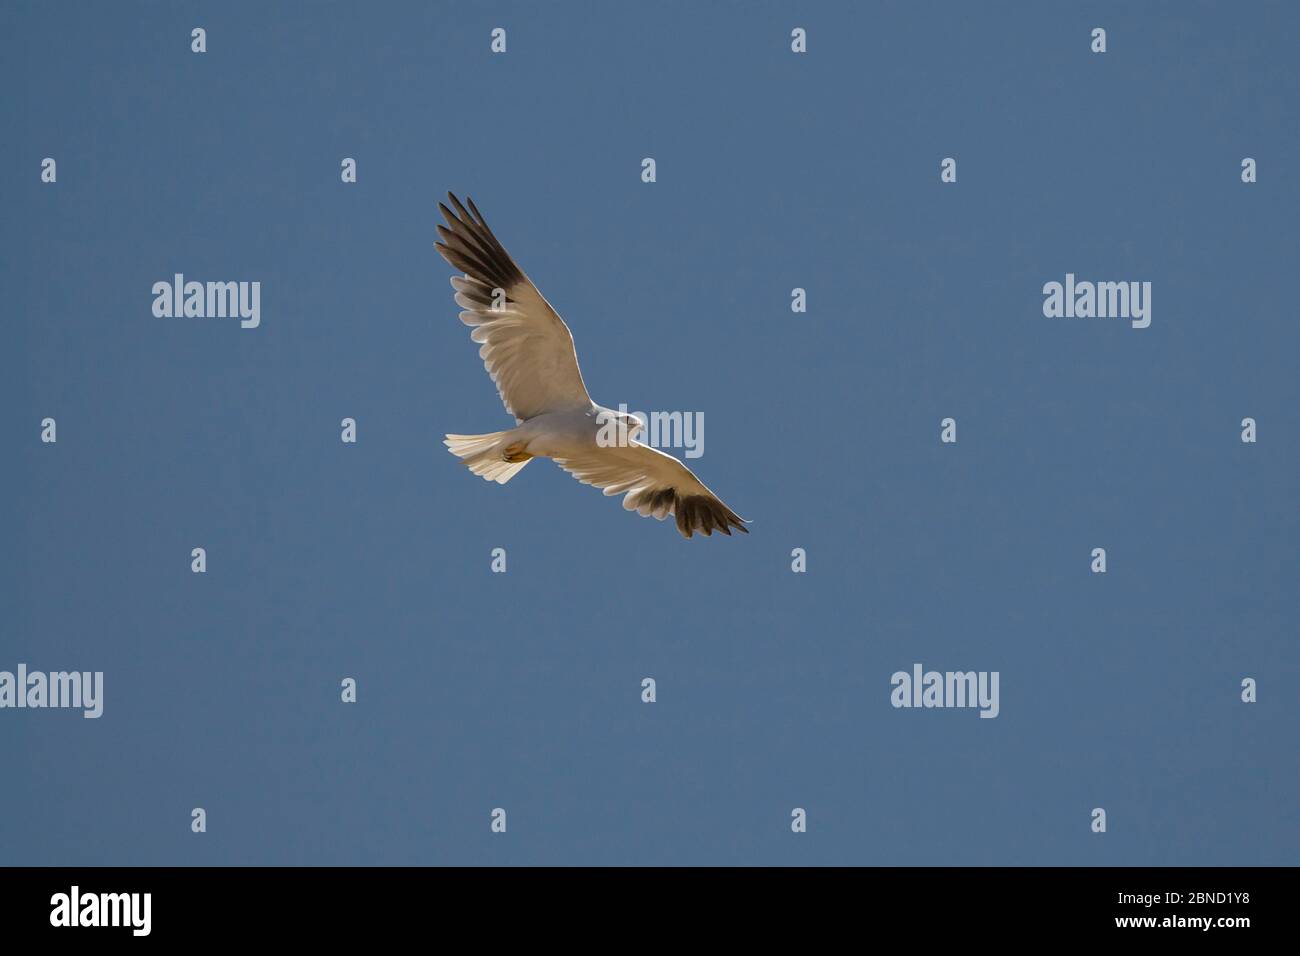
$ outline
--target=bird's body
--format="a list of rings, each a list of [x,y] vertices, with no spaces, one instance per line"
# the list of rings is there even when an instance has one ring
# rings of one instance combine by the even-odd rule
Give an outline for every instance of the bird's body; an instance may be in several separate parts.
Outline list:
[[[732,528],[748,533],[743,520],[728,508],[680,460],[634,440],[644,426],[636,417],[598,405],[587,394],[568,327],[506,252],[469,199],[470,214],[454,195],[449,197],[457,213],[439,204],[449,227],[439,226],[438,252],[465,275],[451,280],[463,322],[474,328],[470,338],[481,345],[480,355],[517,427],[480,435],[447,435],[445,443],[475,474],[504,485],[534,457],[548,457],[580,481],[601,488],[606,495],[624,494],[624,508],[661,519],[672,516],[684,537],[717,530],[730,536]]]
[[[597,422],[604,415],[614,416],[618,414],[592,403],[588,409],[560,410],[541,414],[524,422],[508,433],[526,444],[526,452],[536,457],[564,459],[595,453],[599,447],[597,441],[602,425]]]
[[[478,461],[466,460],[466,464],[477,473],[503,484],[518,471],[527,460],[536,457],[568,459],[596,454],[600,448],[598,441],[602,429],[603,414],[619,415],[589,402],[589,408],[563,409],[542,413],[522,422],[512,429],[481,436],[448,435],[445,443],[456,453],[456,447],[462,439],[470,441],[491,438],[491,443],[471,448]],[[521,466],[513,469],[493,468],[494,461]],[[493,475],[485,474],[489,469]]]

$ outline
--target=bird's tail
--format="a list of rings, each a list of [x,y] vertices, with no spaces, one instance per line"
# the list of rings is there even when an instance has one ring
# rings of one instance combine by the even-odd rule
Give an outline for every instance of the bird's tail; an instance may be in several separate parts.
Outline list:
[[[523,443],[511,441],[511,430],[477,435],[446,435],[444,443],[451,453],[462,459],[465,465],[475,474],[487,480],[503,484],[521,470],[532,457],[523,450]]]

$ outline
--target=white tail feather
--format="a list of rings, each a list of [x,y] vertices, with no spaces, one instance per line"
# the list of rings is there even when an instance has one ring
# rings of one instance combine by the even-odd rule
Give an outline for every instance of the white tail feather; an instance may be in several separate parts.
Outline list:
[[[462,459],[465,465],[475,474],[500,484],[506,483],[527,464],[529,459],[516,462],[507,462],[503,456],[504,450],[511,443],[509,430],[478,435],[446,435],[444,443],[451,453]]]

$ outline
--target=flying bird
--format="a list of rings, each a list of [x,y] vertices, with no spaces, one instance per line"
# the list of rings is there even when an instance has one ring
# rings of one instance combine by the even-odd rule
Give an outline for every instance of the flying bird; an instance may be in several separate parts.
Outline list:
[[[454,210],[438,203],[447,225],[437,227],[442,241],[434,244],[445,260],[465,275],[450,278],[461,321],[472,328],[471,339],[481,345],[479,352],[505,406],[516,421],[516,428],[479,435],[446,434],[444,444],[475,474],[504,485],[534,457],[548,457],[582,483],[601,488],[606,496],[624,494],[623,508],[662,520],[673,515],[680,533],[689,539],[698,531],[709,537],[715,530],[730,536],[732,527],[748,534],[745,522],[704,485],[681,461],[634,439],[645,427],[636,416],[602,407],[592,400],[582,378],[570,329],[501,245],[473,202],[467,196],[468,211],[454,194],[447,194]]]

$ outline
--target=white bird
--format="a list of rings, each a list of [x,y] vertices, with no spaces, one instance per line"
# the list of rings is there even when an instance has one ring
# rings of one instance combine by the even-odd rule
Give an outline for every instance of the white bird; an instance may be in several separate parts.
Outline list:
[[[480,435],[446,435],[445,444],[473,473],[504,485],[534,457],[549,457],[581,482],[601,488],[605,495],[624,494],[623,508],[662,520],[672,514],[682,535],[689,539],[697,530],[708,537],[715,530],[730,536],[732,527],[748,534],[745,522],[708,489],[681,461],[633,439],[645,427],[637,417],[594,404],[583,382],[570,330],[497,240],[470,198],[468,212],[453,193],[447,194],[456,212],[438,204],[448,226],[437,226],[442,242],[435,244],[442,257],[466,275],[451,279],[462,322],[473,328],[471,339],[481,345],[479,354],[517,428]]]

